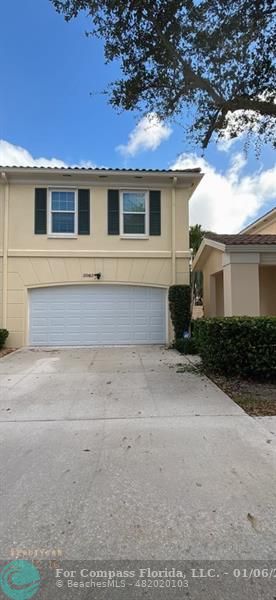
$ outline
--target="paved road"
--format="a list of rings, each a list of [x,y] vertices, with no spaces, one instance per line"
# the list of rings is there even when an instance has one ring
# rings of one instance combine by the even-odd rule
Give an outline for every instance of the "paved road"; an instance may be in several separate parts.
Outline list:
[[[1,460],[0,533],[2,558],[8,560],[16,549],[60,551],[64,559],[263,559],[275,558],[276,537],[275,503],[276,499],[275,442],[259,422],[249,417],[211,382],[199,374],[191,372],[186,359],[161,347],[129,347],[123,348],[31,350],[22,350],[0,360],[0,422]]]

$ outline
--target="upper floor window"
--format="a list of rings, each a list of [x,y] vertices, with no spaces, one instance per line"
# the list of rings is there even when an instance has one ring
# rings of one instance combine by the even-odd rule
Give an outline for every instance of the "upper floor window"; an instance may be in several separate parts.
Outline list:
[[[141,191],[122,191],[120,201],[120,231],[121,235],[132,236],[147,236],[149,232],[149,225],[148,196],[147,192]]]
[[[73,235],[77,234],[77,195],[75,190],[50,190],[49,222],[49,227],[48,229],[50,234]]]

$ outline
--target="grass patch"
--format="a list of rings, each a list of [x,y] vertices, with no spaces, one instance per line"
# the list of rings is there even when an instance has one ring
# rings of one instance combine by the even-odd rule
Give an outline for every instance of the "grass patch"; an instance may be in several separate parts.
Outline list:
[[[212,374],[210,378],[229,396],[242,408],[251,416],[276,416],[276,383],[260,382],[247,379],[233,378]]]

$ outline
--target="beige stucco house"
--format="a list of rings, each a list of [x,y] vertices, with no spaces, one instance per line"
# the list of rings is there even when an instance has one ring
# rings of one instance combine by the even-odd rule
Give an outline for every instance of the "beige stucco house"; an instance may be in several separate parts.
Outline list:
[[[76,345],[146,343],[163,343],[169,340],[170,334],[167,293],[170,285],[176,283],[189,283],[189,234],[188,201],[202,178],[199,168],[182,171],[112,170],[102,169],[1,167],[0,172],[0,326],[9,329],[8,345],[18,347],[25,345]]]
[[[204,315],[208,317],[219,316],[237,316],[246,315],[251,316],[276,315],[276,209],[274,209],[244,229],[240,234],[232,235],[223,235],[209,234],[204,239],[193,261],[193,271],[201,271],[203,275],[203,301]]]

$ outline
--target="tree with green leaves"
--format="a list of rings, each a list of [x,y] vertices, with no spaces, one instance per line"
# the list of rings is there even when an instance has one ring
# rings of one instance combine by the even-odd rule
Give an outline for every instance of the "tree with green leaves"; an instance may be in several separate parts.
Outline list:
[[[190,226],[189,234],[190,244],[190,248],[191,248],[193,252],[194,257],[202,241],[205,234],[205,232],[200,224],[195,224],[197,225]]]
[[[192,251],[192,258],[193,260],[199,248],[204,237],[208,232],[203,230],[201,224],[197,224],[190,226],[189,234],[190,248]],[[191,273],[191,284],[193,295],[193,300],[195,304],[202,304],[203,290],[203,276],[202,272],[198,271]]]
[[[121,77],[113,83],[108,91],[112,106],[130,110],[138,109],[144,112],[155,112],[161,119],[180,118],[189,114],[192,122],[189,131],[195,141],[206,148],[212,136],[234,138],[244,133],[256,134],[253,140],[276,143],[275,128],[276,117],[275,84],[275,0],[188,0],[50,0],[58,11],[64,14],[66,21],[76,17],[82,10],[87,12],[90,18],[90,33],[104,39],[106,61],[120,60]]]

